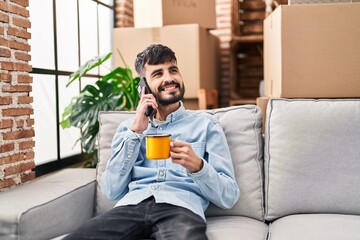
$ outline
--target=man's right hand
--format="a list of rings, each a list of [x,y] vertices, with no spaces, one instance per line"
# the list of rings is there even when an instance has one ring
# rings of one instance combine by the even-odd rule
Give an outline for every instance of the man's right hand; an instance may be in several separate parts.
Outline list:
[[[145,86],[142,90],[140,100],[136,110],[136,113],[134,121],[132,125],[131,130],[138,133],[141,133],[147,129],[148,125],[148,118],[145,114],[147,107],[150,106],[154,108],[156,110],[158,107],[158,105],[155,98],[152,94],[145,94]]]

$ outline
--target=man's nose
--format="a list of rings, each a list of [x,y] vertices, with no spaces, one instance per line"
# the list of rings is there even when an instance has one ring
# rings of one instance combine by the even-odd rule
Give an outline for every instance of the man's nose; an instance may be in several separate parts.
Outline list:
[[[165,82],[169,82],[173,80],[173,78],[171,74],[169,73],[171,72],[165,71],[164,76],[164,80]]]

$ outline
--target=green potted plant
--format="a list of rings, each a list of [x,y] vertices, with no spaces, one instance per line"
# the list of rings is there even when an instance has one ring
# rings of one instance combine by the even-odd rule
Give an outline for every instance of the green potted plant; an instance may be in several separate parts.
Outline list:
[[[83,87],[79,95],[74,97],[69,104],[64,110],[60,124],[62,128],[66,128],[75,127],[81,129],[81,137],[76,141],[80,141],[83,152],[89,155],[91,160],[85,163],[84,167],[95,167],[97,163],[97,137],[99,129],[98,114],[101,111],[122,110],[131,111],[136,109],[139,99],[136,88],[139,82],[139,77],[133,78],[131,69],[126,64],[120,53],[119,53],[124,63],[125,67],[118,67],[112,70],[107,74],[99,79],[95,84],[89,84]],[[75,72],[69,76],[68,86],[75,81],[78,80],[92,69],[102,64],[110,58],[112,54],[111,52],[105,55],[96,57],[88,61]]]

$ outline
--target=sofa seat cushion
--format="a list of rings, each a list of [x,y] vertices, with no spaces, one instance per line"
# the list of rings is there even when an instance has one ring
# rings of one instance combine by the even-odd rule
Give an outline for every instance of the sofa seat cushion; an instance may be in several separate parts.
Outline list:
[[[0,193],[0,239],[22,239],[36,240],[49,239],[67,233],[71,232],[86,220],[92,218],[94,211],[95,181],[95,169],[67,169],[48,175],[44,176],[5,192]]]
[[[269,240],[319,240],[352,240],[360,238],[360,216],[356,215],[324,214],[302,214],[300,215],[294,215],[285,217],[278,219],[271,224],[269,228]]]
[[[267,108],[265,139],[265,164],[266,220],[272,220],[289,215],[311,213],[353,214],[360,215],[360,133],[360,99],[270,99]]]
[[[235,216],[225,216],[223,217],[211,217],[207,218],[207,235],[210,240],[224,240],[222,239],[231,240],[245,239],[248,240],[265,240],[267,236],[268,230],[268,225],[260,221],[245,217]]]

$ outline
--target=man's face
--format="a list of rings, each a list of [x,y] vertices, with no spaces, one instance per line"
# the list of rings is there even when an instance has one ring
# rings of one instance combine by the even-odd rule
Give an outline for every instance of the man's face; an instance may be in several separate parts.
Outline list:
[[[183,81],[179,70],[177,66],[176,62],[168,62],[161,64],[155,65],[151,65],[145,64],[145,76],[147,80],[149,86],[153,94],[157,101],[161,105],[167,105],[175,103],[181,100],[184,94],[185,90]]]

